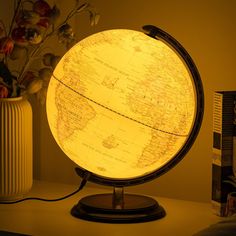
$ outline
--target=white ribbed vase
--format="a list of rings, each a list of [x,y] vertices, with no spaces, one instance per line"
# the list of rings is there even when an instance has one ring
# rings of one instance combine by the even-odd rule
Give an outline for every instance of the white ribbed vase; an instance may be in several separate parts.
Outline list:
[[[15,98],[0,98],[0,200],[5,201],[22,198],[31,188],[33,180],[32,173],[32,111],[31,106],[27,99],[20,97]]]

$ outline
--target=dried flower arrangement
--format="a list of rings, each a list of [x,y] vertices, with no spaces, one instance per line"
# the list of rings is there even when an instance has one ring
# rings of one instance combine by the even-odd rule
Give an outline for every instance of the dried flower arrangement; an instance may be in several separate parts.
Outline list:
[[[8,32],[7,31],[3,21],[0,20],[0,98],[15,97],[30,94],[36,94],[39,99],[43,103],[45,99],[48,83],[54,68],[60,59],[60,56],[49,51],[45,52],[47,40],[52,36],[56,36],[58,42],[64,45],[65,49],[69,49],[76,41],[74,32],[69,22],[70,19],[77,14],[85,11],[89,13],[90,21],[91,26],[96,25],[99,19],[99,15],[94,8],[88,2],[81,4],[77,0],[73,9],[68,14],[62,22],[58,23],[60,16],[60,10],[56,5],[52,6],[45,0],[15,0],[14,12]],[[37,62],[37,67],[32,66]],[[40,61],[40,67],[38,62],[38,61]]]

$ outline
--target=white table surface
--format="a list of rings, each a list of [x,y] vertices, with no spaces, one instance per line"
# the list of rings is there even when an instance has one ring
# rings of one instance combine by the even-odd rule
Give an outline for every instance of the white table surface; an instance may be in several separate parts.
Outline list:
[[[121,224],[99,223],[82,220],[71,216],[70,211],[73,206],[77,203],[80,198],[90,194],[103,193],[103,189],[95,189],[86,186],[81,192],[70,198],[62,201],[56,202],[26,201],[21,203],[10,205],[0,205],[0,230],[22,233],[30,235],[37,235],[48,236],[46,235],[59,236],[61,235],[66,236],[74,235],[83,236],[139,236],[143,235],[148,236],[189,236],[208,226],[222,219],[214,215],[212,212],[210,203],[195,202],[159,197],[154,197],[165,209],[167,214],[163,219],[145,223]],[[75,190],[77,186],[55,183],[35,181],[32,189],[28,196],[34,196],[48,198],[54,198],[63,196]]]

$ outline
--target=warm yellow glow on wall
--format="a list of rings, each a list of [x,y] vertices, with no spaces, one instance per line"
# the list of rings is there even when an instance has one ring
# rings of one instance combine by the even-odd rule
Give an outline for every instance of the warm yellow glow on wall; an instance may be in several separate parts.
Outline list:
[[[183,146],[191,132],[195,117],[196,107],[195,89],[192,78],[179,56],[167,45],[163,42],[152,38],[141,32],[129,30],[110,30],[95,34],[81,41],[68,51],[57,66],[49,84],[47,100],[47,115],[51,130],[58,144],[68,157],[82,168],[100,176],[115,179],[126,179],[140,177],[157,170],[173,158]]]

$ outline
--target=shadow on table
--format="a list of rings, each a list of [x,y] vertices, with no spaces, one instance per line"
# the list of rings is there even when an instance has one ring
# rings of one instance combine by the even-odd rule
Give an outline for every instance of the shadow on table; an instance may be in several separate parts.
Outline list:
[[[194,236],[236,236],[236,215],[232,215],[234,216],[228,217],[226,219],[219,222],[210,226],[207,228],[193,235]]]
[[[29,236],[31,235],[22,234],[13,232],[3,231],[0,230],[0,236],[17,236],[15,235],[22,236]]]

